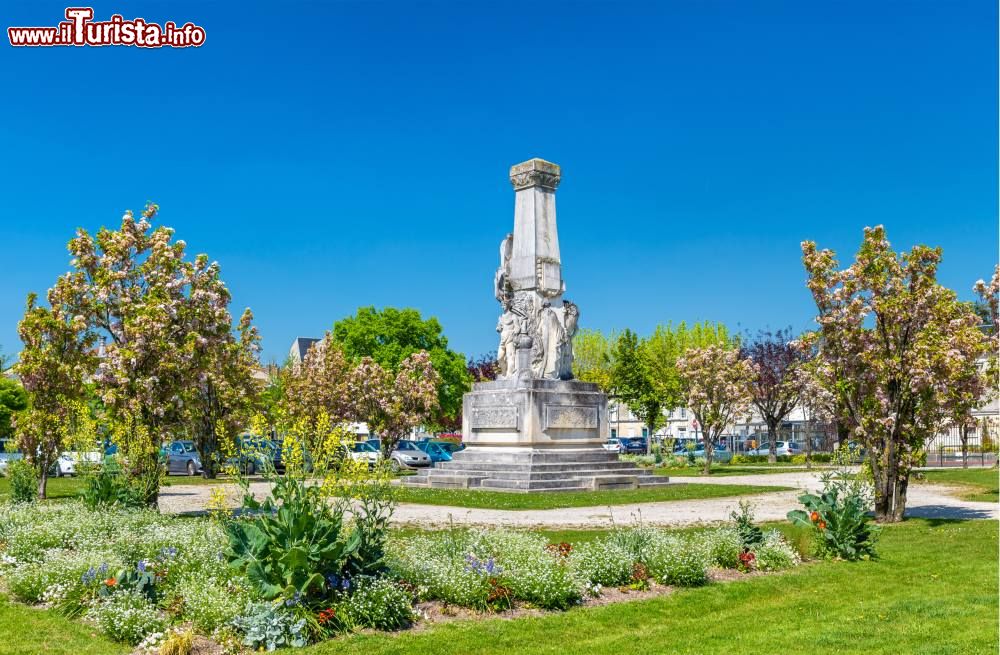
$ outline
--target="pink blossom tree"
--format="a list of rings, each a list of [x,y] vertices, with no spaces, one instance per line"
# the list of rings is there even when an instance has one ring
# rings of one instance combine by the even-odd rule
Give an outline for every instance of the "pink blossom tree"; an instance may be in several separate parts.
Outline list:
[[[437,389],[439,377],[432,364],[428,352],[421,351],[404,358],[395,377],[370,358],[366,357],[352,371],[349,380],[349,395],[354,403],[354,411],[357,418],[364,421],[379,435],[384,456],[388,457],[398,442],[414,428],[432,419],[438,409],[438,398]]]
[[[806,346],[817,348],[817,361],[813,369],[818,383],[836,398],[837,417],[867,449],[874,482],[876,519],[883,522],[896,522],[903,518],[910,472],[920,461],[926,441],[946,422],[954,419],[955,398],[981,395],[982,376],[968,374],[986,350],[986,341],[978,327],[980,320],[966,303],[959,302],[953,292],[937,284],[937,268],[941,259],[941,250],[917,245],[909,253],[895,254],[887,240],[883,226],[866,228],[863,242],[853,264],[841,270],[832,250],[818,250],[814,242],[803,242],[802,249],[809,288],[817,305],[819,329],[803,338]]]
[[[749,412],[752,399],[751,385],[756,373],[752,362],[741,355],[738,349],[721,345],[711,345],[705,347],[689,349],[678,361],[677,365],[685,400],[702,430],[702,437],[705,448],[705,473],[710,475],[714,445],[726,428],[739,417]]]
[[[741,355],[753,363],[755,372],[751,382],[752,401],[766,424],[770,449],[768,457],[768,462],[775,462],[779,426],[799,403],[802,393],[802,381],[797,372],[805,360],[805,351],[793,340],[790,329],[773,331],[762,331],[741,346]]]
[[[156,504],[160,477],[159,445],[174,437],[192,433],[203,447],[211,442],[204,423],[225,422],[234,408],[222,409],[241,393],[223,388],[246,389],[245,382],[254,363],[254,334],[249,325],[243,326],[238,344],[232,335],[232,318],[228,309],[231,298],[220,277],[218,265],[201,254],[193,261],[185,260],[186,243],[173,239],[173,229],[151,226],[159,207],[149,203],[138,220],[127,210],[118,230],[103,228],[93,236],[81,228],[69,243],[72,271],[59,278],[53,290],[85,329],[87,341],[101,336],[109,340],[92,376],[96,391],[106,409],[111,431],[130,476],[141,486],[149,504]],[[239,358],[225,354],[234,348],[242,349]]]

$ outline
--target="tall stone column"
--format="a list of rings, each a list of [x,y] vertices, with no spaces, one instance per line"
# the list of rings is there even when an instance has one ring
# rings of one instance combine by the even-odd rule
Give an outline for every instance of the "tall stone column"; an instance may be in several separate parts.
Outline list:
[[[555,298],[561,295],[563,286],[556,219],[555,192],[561,178],[560,166],[541,159],[535,158],[510,168],[510,179],[515,191],[515,210],[513,240],[510,268],[510,284],[515,292],[533,290],[546,297]]]

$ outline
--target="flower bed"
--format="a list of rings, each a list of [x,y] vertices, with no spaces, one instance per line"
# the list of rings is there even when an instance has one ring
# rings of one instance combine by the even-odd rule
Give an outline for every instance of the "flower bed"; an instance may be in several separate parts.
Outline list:
[[[0,580],[12,596],[23,603],[40,604],[91,623],[111,638],[157,652],[162,641],[189,639],[191,630],[238,649],[296,646],[358,628],[394,630],[415,621],[414,604],[430,601],[475,612],[494,612],[516,609],[562,610],[603,595],[622,596],[617,590],[643,590],[653,586],[695,586],[707,583],[712,568],[771,571],[798,564],[797,553],[775,531],[765,531],[758,542],[746,549],[737,530],[728,527],[681,535],[650,527],[619,529],[583,545],[551,544],[537,534],[506,530],[457,529],[390,539],[380,572],[327,576],[320,606],[298,592],[266,598],[245,568],[231,564],[226,524],[206,518],[175,518],[144,509],[105,508],[96,512],[77,502],[26,505],[0,504]],[[352,529],[345,528],[341,541],[350,542]]]

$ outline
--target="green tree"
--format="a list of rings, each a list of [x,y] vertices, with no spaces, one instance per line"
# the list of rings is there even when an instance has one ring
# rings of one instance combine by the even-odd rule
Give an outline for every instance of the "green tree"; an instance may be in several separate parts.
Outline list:
[[[466,356],[449,349],[447,340],[437,319],[432,317],[425,320],[416,309],[398,309],[390,307],[378,310],[371,306],[359,308],[355,316],[345,318],[335,323],[332,332],[333,339],[352,362],[357,363],[367,356],[395,376],[404,360],[421,351],[427,352],[439,379],[437,386],[438,408],[430,420],[437,428],[461,414],[463,394],[470,390],[472,381],[467,369]]]
[[[598,330],[588,329],[580,329],[573,339],[573,373],[575,378],[585,382],[596,383],[602,391],[610,392],[612,387],[613,353],[618,337],[613,331],[608,336]]]
[[[12,419],[15,414],[27,408],[28,404],[28,397],[27,393],[21,384],[15,380],[0,376],[0,439],[10,439],[14,433]]]
[[[612,353],[612,363],[610,381],[611,395],[628,407],[630,411],[646,425],[648,431],[647,454],[651,449],[652,436],[665,420],[663,411],[664,405],[661,397],[657,392],[648,362],[636,333],[629,329],[625,329],[615,343]]]

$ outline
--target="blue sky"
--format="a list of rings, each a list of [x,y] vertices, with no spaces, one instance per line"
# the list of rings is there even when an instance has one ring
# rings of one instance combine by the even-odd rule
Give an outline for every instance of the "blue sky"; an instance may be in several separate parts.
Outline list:
[[[8,354],[19,350],[16,327],[27,291],[43,292],[68,265],[65,244],[77,226],[116,225],[123,211],[153,199],[190,249],[219,261],[237,307],[251,306],[263,335],[266,356],[282,359],[293,337],[319,334],[360,305],[411,306],[440,319],[454,348],[472,355],[494,348],[497,310],[491,288],[498,242],[513,224],[513,193],[507,179],[508,166],[538,155],[564,167],[557,202],[566,294],[580,305],[583,327],[651,330],[659,321],[721,320],[734,329],[810,325],[814,310],[804,284],[798,242],[809,237],[849,259],[866,225],[885,224],[897,250],[921,242],[944,247],[941,281],[969,299],[975,279],[988,276],[997,257],[997,3],[983,2],[685,2],[648,4],[474,3],[99,3],[97,20],[116,12],[158,23],[193,21],[208,32],[204,47],[184,50],[126,48],[15,48],[0,44],[0,221],[4,273],[0,291],[0,345]],[[6,3],[2,25],[56,25],[65,3]]]

